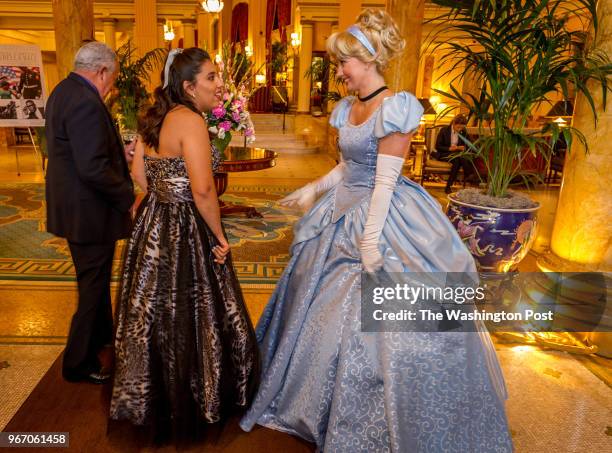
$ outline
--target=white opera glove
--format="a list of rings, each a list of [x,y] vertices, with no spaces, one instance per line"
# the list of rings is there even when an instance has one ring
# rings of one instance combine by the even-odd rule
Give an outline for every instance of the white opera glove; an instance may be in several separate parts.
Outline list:
[[[375,272],[381,268],[383,264],[383,257],[380,252],[378,244],[388,213],[392,196],[403,166],[404,159],[399,157],[382,154],[378,154],[375,179],[375,185],[371,199],[367,218],[360,244],[361,259],[365,271],[371,273]]]
[[[342,181],[344,172],[345,164],[341,162],[325,175],[295,191],[277,202],[283,206],[292,207],[297,206],[304,210],[310,209],[319,195],[327,191]]]

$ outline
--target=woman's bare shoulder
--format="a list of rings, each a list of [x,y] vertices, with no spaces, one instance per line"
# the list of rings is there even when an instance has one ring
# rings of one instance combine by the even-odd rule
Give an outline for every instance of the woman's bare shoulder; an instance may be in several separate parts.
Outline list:
[[[206,127],[206,122],[205,118],[201,115],[184,106],[181,106],[174,109],[168,113],[165,120],[173,124],[173,127],[188,128],[200,126],[201,127]]]

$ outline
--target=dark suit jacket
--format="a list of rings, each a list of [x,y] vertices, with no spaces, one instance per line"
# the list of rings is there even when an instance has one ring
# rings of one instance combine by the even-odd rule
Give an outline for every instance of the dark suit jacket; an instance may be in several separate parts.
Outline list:
[[[448,125],[441,128],[436,138],[435,148],[438,154],[439,159],[445,158],[451,155],[454,151],[450,151],[451,141],[451,127],[452,126]],[[458,145],[459,146],[463,145],[463,141],[459,140]],[[459,133],[465,136],[465,129]]]
[[[73,73],[58,84],[47,101],[46,133],[48,152],[48,165],[46,177],[47,231],[76,243],[98,243],[111,242],[129,235],[131,227],[129,210],[134,200],[133,187],[123,149],[123,145],[107,109],[96,89],[79,76]]]

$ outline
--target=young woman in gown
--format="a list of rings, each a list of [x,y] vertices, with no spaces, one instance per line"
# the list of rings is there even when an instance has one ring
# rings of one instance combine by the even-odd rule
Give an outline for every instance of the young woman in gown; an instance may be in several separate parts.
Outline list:
[[[206,122],[201,113],[217,106],[222,96],[222,83],[208,54],[199,48],[171,51],[164,72],[165,85],[155,90],[155,102],[141,119],[140,133],[132,168],[133,177],[146,194],[138,210],[133,231],[127,247],[118,307],[115,345],[116,367],[110,412],[111,419],[128,420],[134,424],[147,426],[158,433],[165,431],[177,438],[189,437],[206,423],[220,422],[227,414],[248,407],[259,373],[258,351],[254,333],[232,265],[229,245],[222,227],[213,173],[219,159],[211,150]]]
[[[257,424],[305,438],[325,452],[508,452],[512,450],[504,408],[505,387],[490,338],[486,332],[461,333],[453,332],[361,332],[361,272],[476,272],[474,261],[437,202],[420,186],[401,176],[405,152],[409,149],[411,134],[418,126],[423,110],[417,99],[408,92],[393,93],[386,88],[382,74],[389,60],[402,50],[404,42],[394,21],[383,11],[365,10],[350,29],[330,36],[327,51],[339,61],[337,73],[358,96],[347,96],[338,103],[330,118],[331,125],[338,129],[342,160],[331,172],[283,199],[284,204],[306,208],[321,196],[296,225],[290,260],[255,330],[262,357],[262,375],[259,389],[240,426],[248,432]]]

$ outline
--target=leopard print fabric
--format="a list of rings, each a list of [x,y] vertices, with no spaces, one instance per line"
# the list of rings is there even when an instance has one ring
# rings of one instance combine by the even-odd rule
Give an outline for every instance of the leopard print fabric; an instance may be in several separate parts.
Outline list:
[[[254,333],[234,271],[230,255],[223,266],[213,262],[212,248],[217,242],[194,204],[184,160],[180,158],[144,158],[149,191],[140,207],[126,253],[117,313],[115,346],[116,366],[110,413],[111,420],[130,420],[134,425],[181,425],[220,421],[224,414],[248,406],[259,374],[258,350]]]

